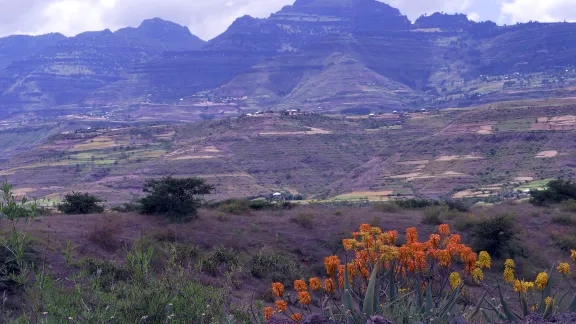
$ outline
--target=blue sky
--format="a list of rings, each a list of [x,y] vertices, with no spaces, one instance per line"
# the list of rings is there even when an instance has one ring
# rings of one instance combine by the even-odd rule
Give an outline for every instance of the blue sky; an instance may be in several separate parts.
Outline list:
[[[158,17],[188,26],[191,32],[206,40],[213,38],[226,29],[236,18],[246,14],[258,17],[266,17],[286,5],[292,4],[294,0],[0,0],[0,36],[18,33],[33,34],[41,34],[51,32],[58,32],[71,36],[87,30],[117,29],[128,26],[137,26],[144,19]],[[474,20],[492,20],[500,24],[510,24],[532,20],[543,21],[576,21],[576,0],[383,0],[399,9],[413,20],[422,14],[440,11],[452,13],[457,12],[464,13]]]

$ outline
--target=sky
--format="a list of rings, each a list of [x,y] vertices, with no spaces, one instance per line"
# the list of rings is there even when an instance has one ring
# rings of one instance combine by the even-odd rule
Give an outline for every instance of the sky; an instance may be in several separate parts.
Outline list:
[[[205,40],[209,40],[221,33],[238,17],[245,15],[264,18],[279,10],[285,5],[293,4],[294,0],[0,0],[0,37],[12,34],[30,34],[34,35],[57,32],[70,36],[86,31],[109,29],[114,30],[129,26],[137,26],[145,19],[158,17],[187,26],[191,32]],[[517,22],[538,21],[542,22],[557,21],[576,21],[576,0],[382,0],[398,8],[413,21],[423,14],[436,12],[463,13],[473,20],[491,20],[501,24],[512,24]]]

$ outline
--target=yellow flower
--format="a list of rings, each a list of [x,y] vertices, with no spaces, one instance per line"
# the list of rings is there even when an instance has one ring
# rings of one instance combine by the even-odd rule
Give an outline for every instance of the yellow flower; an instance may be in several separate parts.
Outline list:
[[[515,280],[514,284],[514,288],[515,292],[519,292],[526,293],[526,292],[534,289],[534,284],[533,282],[529,282],[517,280]]]
[[[515,266],[515,264],[513,260],[511,259],[507,259],[505,262],[505,267],[509,267],[514,268]]]
[[[304,291],[300,291],[302,292],[298,292],[298,294],[299,302],[303,304],[303,305],[307,305],[310,304],[311,300],[311,296],[308,292]]]
[[[272,284],[272,288],[273,294],[277,297],[282,297],[284,293],[284,287],[281,283],[277,282]]]
[[[268,321],[271,319],[275,312],[273,308],[271,307],[267,307],[263,309],[265,320]]]
[[[536,279],[535,281],[536,287],[537,285],[538,290],[544,290],[548,282],[548,274],[544,272],[542,272],[538,274]]]
[[[290,316],[290,317],[293,321],[298,322],[300,322],[302,319],[302,315],[299,313],[297,313]]]
[[[511,267],[505,267],[504,273],[504,277],[505,281],[509,283],[513,283],[515,278],[514,271]]]
[[[485,251],[481,251],[479,254],[478,266],[481,268],[491,268],[491,259],[489,254]]]
[[[310,289],[314,291],[319,290],[322,288],[322,284],[319,278],[314,277],[309,279],[309,283]]]
[[[572,261],[576,263],[576,250],[571,250],[571,259],[574,260]]]
[[[279,300],[275,302],[275,304],[277,311],[282,313],[286,311],[288,306],[286,301],[282,300]]]
[[[307,290],[307,286],[304,280],[295,280],[294,283],[294,289],[299,292],[305,291]]]
[[[480,269],[482,268],[477,267],[472,271],[472,275],[475,282],[478,284],[482,281],[484,280],[484,275],[482,270]]]
[[[547,308],[551,306],[552,304],[553,306],[554,300],[549,296],[545,299],[545,303]]]
[[[461,284],[462,280],[459,273],[455,272],[454,272],[450,274],[449,279],[452,289],[455,289]]]
[[[564,263],[560,262],[557,268],[557,270],[561,273],[566,275],[570,274],[570,266],[569,264],[565,262]]]

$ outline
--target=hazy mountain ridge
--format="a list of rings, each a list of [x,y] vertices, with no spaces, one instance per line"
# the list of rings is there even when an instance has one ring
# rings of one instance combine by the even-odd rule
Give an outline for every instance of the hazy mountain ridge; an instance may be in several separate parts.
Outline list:
[[[200,97],[206,105],[198,104],[200,99],[189,100],[191,109],[213,114],[222,109],[232,111],[293,108],[326,111],[360,106],[382,111],[408,108],[466,106],[478,99],[499,101],[511,96],[506,90],[547,92],[551,84],[556,88],[570,86],[574,81],[557,73],[573,71],[576,64],[576,41],[570,35],[576,32],[576,24],[563,23],[549,24],[532,23],[513,26],[499,26],[491,22],[474,23],[464,15],[435,14],[421,17],[412,24],[398,9],[374,0],[299,0],[264,19],[247,16],[239,18],[222,34],[206,43],[190,33],[186,27],[156,18],[145,21],[137,28],[126,28],[116,31],[87,32],[37,49],[23,60],[0,59],[0,113],[14,113],[62,106],[73,111],[95,105],[139,105],[143,102],[173,104],[181,98]],[[511,82],[509,74],[522,73]],[[221,98],[229,98],[223,104]]]

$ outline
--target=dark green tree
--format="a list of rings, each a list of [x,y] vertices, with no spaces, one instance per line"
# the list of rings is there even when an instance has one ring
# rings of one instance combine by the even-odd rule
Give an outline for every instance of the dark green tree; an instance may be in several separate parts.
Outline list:
[[[193,178],[181,178],[165,177],[161,179],[152,179],[145,182],[143,190],[148,195],[140,200],[142,212],[146,214],[152,214],[165,215],[171,222],[184,222],[197,217],[197,210],[201,205],[203,201],[202,196],[210,193],[214,190],[214,186],[207,184],[204,179],[192,177]]]
[[[105,209],[100,205],[104,200],[88,193],[72,192],[73,193],[66,194],[64,198],[62,203],[58,205],[58,210],[63,213],[68,214],[79,214],[102,213]]]
[[[530,202],[535,205],[539,206],[543,206],[552,203],[559,203],[568,200],[572,199],[576,199],[576,183],[568,180],[558,179],[550,182],[545,190],[531,190],[531,197]]]

